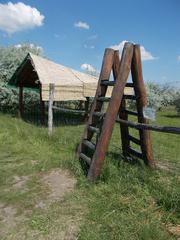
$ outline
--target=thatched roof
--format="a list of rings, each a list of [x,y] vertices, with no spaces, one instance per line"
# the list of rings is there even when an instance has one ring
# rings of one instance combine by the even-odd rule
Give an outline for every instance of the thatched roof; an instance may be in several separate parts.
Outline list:
[[[33,87],[31,88],[39,87],[41,84],[42,90],[42,96],[43,100],[48,100],[48,96],[49,86],[50,83],[54,83],[56,91],[55,94],[55,98],[60,101],[67,100],[83,100],[87,97],[94,97],[97,85],[98,79],[95,77],[75,70],[53,62],[49,60],[31,53],[29,53],[24,60],[18,68],[11,79],[9,83],[17,86],[21,85],[25,87]],[[56,93],[58,89],[58,97]]]
[[[54,82],[55,86],[55,90],[54,99],[56,101],[79,100],[86,100],[86,97],[94,97],[96,91],[98,80],[96,77],[83,73],[53,62],[42,57],[29,53],[24,60],[20,65],[8,83],[19,86],[34,88],[41,88],[42,98],[43,101],[49,101],[49,84]],[[109,87],[106,96],[111,96],[112,88],[113,87]],[[132,89],[125,89],[125,94],[132,94]]]

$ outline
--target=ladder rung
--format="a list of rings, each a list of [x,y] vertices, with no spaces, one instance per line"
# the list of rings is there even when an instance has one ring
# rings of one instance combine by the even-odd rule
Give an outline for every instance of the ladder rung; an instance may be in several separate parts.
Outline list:
[[[100,117],[104,117],[105,115],[105,113],[99,112],[97,112],[97,111],[92,114],[95,116]]]
[[[88,129],[89,130],[92,132],[94,132],[98,134],[100,133],[100,130],[98,128],[91,126],[89,126]]]
[[[123,98],[126,99],[137,100],[137,97],[134,95],[123,95]]]
[[[132,83],[126,83],[126,87],[134,87],[134,84]]]
[[[108,86],[114,86],[115,82],[116,81],[103,80],[105,81],[101,81],[101,85]]]
[[[98,97],[97,100],[100,101],[105,102],[109,102],[110,100],[110,98],[108,97]]]
[[[87,157],[85,154],[81,153],[80,153],[79,157],[89,164],[90,166],[91,162],[91,158]]]
[[[129,140],[138,145],[142,144],[141,143],[140,140],[130,135],[128,135]]]
[[[95,150],[95,144],[94,144],[91,142],[87,140],[83,140],[83,144],[92,150]]]
[[[140,152],[129,147],[127,150],[128,153],[134,155],[134,156],[139,158],[142,159],[143,159],[143,156],[141,152],[140,154]]]
[[[124,112],[131,115],[138,116],[138,113],[134,111],[128,110],[124,110]]]

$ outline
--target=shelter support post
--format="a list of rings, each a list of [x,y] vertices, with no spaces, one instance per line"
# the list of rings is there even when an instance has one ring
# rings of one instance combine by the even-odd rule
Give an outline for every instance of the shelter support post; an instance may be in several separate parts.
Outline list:
[[[87,121],[89,110],[90,98],[88,97],[86,97],[85,106],[85,111],[84,120]]]
[[[40,121],[41,125],[45,125],[45,101],[42,100],[42,89],[40,86]]]
[[[49,84],[49,98],[48,113],[48,135],[50,136],[52,135],[53,127],[53,108],[54,92],[55,88],[54,84]]]
[[[21,118],[23,117],[23,87],[21,86],[19,86],[19,106],[18,113],[18,117]]]

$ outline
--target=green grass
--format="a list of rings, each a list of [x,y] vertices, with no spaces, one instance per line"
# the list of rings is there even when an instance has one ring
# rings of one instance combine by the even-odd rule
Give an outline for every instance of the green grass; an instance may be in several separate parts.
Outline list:
[[[62,126],[54,128],[54,134],[50,139],[47,135],[47,129],[32,125],[7,115],[0,114],[0,203],[13,206],[18,210],[17,216],[23,216],[25,220],[21,224],[17,224],[11,232],[7,233],[4,239],[33,239],[36,232],[35,239],[63,239],[62,232],[70,225],[77,224],[80,229],[78,235],[78,239],[85,240],[95,239],[112,240],[127,239],[135,240],[178,239],[178,236],[170,234],[168,230],[169,225],[176,226],[180,224],[180,186],[179,182],[180,178],[178,173],[180,157],[180,140],[179,136],[170,134],[152,133],[154,153],[155,159],[162,163],[168,163],[169,170],[151,170],[145,167],[142,163],[133,165],[122,161],[120,146],[119,125],[115,127],[103,170],[99,181],[95,184],[91,184],[86,180],[78,160],[76,159],[75,152],[76,147],[80,140],[84,127],[83,125],[73,126]],[[77,179],[77,185],[74,191],[66,196],[63,200],[52,204],[45,209],[37,209],[34,207],[38,200],[47,198],[47,189],[45,189],[40,180],[40,174],[56,168],[68,169]],[[180,118],[172,111],[159,113],[157,119],[157,123],[163,125],[180,126]],[[29,176],[25,192],[12,187],[14,176]],[[0,220],[0,232],[3,225]]]

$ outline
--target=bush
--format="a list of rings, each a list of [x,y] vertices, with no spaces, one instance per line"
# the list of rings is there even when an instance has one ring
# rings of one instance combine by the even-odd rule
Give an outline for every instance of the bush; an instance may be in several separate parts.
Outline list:
[[[6,83],[2,84],[1,82],[0,87],[0,110],[2,111],[9,112],[13,112],[17,110],[18,109],[19,101],[19,93],[18,88],[8,86]],[[26,110],[30,110],[33,106],[38,105],[39,105],[39,92],[35,91],[36,90],[26,89],[24,87],[24,100],[23,98],[24,105],[24,109]]]
[[[157,110],[159,110],[165,107],[171,106],[175,104],[175,101],[180,91],[174,88],[167,85],[161,85],[163,86],[153,83],[148,83],[146,86],[147,93],[148,99],[148,106],[149,106],[156,109]]]
[[[175,98],[174,104],[179,115],[180,113],[180,92],[179,92],[176,97],[176,100]]]

